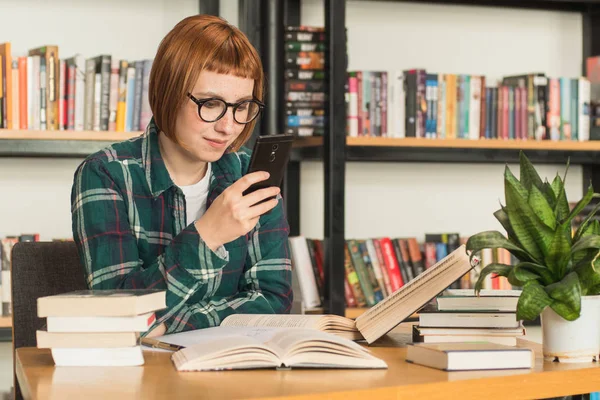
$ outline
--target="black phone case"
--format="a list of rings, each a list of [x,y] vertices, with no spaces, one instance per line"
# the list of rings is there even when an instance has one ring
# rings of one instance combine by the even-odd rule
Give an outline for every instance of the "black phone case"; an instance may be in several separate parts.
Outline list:
[[[250,162],[248,173],[259,171],[267,171],[270,175],[268,179],[252,185],[242,194],[246,195],[260,189],[275,186],[280,186],[287,166],[293,143],[293,135],[285,134],[276,135],[259,136],[255,143]]]

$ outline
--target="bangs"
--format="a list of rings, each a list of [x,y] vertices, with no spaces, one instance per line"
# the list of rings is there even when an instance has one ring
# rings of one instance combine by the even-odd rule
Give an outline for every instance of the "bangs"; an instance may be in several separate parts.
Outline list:
[[[260,80],[262,73],[262,66],[259,57],[253,47],[249,47],[246,41],[239,37],[237,32],[231,31],[226,38],[218,43],[214,43],[214,49],[208,51],[213,54],[208,57],[203,69],[213,72],[223,74],[231,74],[243,78],[249,78],[255,80]]]

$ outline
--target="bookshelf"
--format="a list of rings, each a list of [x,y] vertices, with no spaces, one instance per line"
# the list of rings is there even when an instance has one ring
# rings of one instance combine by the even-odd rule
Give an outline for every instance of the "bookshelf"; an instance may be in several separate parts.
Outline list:
[[[326,39],[328,43],[326,62],[328,69],[329,96],[326,111],[330,118],[323,137],[300,138],[294,149],[284,185],[284,194],[292,235],[300,235],[300,177],[301,163],[305,161],[323,161],[324,183],[324,230],[326,290],[324,308],[325,312],[341,315],[346,315],[343,279],[344,275],[345,207],[345,178],[346,162],[385,162],[508,163],[518,161],[519,151],[523,149],[533,163],[564,164],[569,157],[572,164],[582,165],[584,186],[591,180],[595,188],[600,188],[600,142],[551,142],[488,140],[469,141],[464,139],[446,140],[441,139],[346,137],[345,128],[346,111],[344,102],[347,44],[345,32],[346,22],[346,0],[324,0]],[[451,5],[523,8],[544,11],[564,11],[582,13],[582,74],[585,75],[585,59],[590,56],[600,54],[600,0],[428,0],[426,3]],[[287,0],[283,8],[285,24],[301,25],[299,13],[302,4],[301,0]],[[415,0],[389,0],[388,3],[425,3]],[[371,0],[360,0],[367,3]]]
[[[95,152],[112,143],[138,136],[143,132],[118,132],[96,131],[50,131],[16,130],[0,129],[0,157],[84,157]]]

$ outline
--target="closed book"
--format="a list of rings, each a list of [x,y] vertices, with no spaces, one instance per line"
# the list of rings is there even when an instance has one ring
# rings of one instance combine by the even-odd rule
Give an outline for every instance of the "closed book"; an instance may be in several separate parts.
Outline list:
[[[151,312],[137,316],[115,317],[69,317],[57,316],[47,317],[47,328],[48,332],[144,332],[148,330],[156,320],[155,314]]]
[[[67,293],[39,298],[37,302],[38,310],[38,317],[58,316],[71,317],[79,316],[84,317],[107,316],[134,316],[166,308],[166,291],[149,289],[129,290],[89,290],[75,291]]]
[[[438,310],[444,311],[455,310],[485,310],[508,311],[515,312],[521,291],[519,290],[482,290],[478,296],[474,296],[474,289],[449,289],[436,299]]]
[[[54,348],[50,350],[56,366],[137,366],[145,364],[141,346],[133,347],[111,348]]]
[[[126,347],[131,347],[139,345],[140,334],[136,332],[109,332],[71,333],[49,332],[45,330],[38,330],[36,334],[37,348],[103,348]]]
[[[466,328],[470,327],[487,328],[518,328],[522,323],[516,319],[516,312],[498,311],[489,311],[485,310],[477,311],[470,310],[450,311],[436,311],[429,309],[422,309],[419,313],[419,326],[424,327],[461,327]]]
[[[436,344],[428,343],[411,344],[407,345],[406,361],[413,363],[447,371],[476,370],[513,369],[533,368],[535,360],[532,349],[513,347],[499,344],[482,342],[480,343],[440,343]]]

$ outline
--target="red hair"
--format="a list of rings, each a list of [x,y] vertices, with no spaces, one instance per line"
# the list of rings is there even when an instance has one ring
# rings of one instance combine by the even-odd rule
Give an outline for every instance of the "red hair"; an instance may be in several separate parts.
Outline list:
[[[243,32],[219,17],[207,15],[195,15],[183,19],[164,37],[159,46],[151,70],[149,82],[149,102],[157,127],[172,140],[179,143],[175,134],[176,116],[185,101],[190,101],[186,94],[192,91],[201,71],[205,70],[217,73],[233,75],[254,80],[253,97],[262,102],[264,78],[262,64],[257,52]],[[257,119],[245,125],[241,134],[232,144],[232,150],[236,151],[250,138]]]

